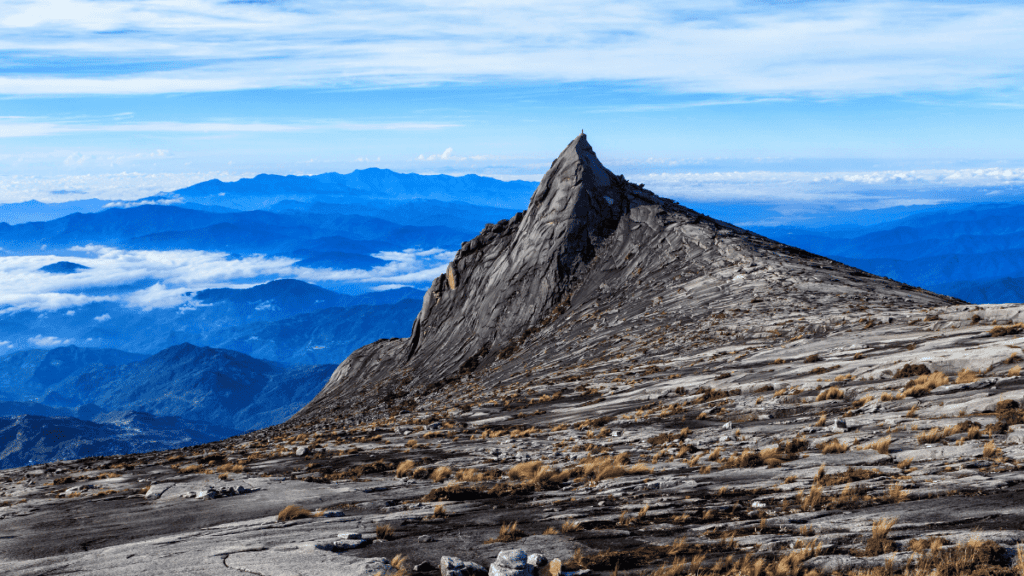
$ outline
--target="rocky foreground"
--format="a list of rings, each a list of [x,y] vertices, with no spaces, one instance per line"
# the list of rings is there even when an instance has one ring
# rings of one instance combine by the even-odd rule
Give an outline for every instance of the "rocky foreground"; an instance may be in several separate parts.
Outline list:
[[[0,491],[0,555],[4,574],[365,574],[410,572],[464,574],[490,566],[492,576],[578,571],[667,574],[858,572],[1010,573],[1024,532],[1024,444],[1024,381],[1021,377],[1024,306],[960,306],[914,310],[882,319],[866,312],[848,314],[842,329],[825,338],[797,337],[772,344],[725,345],[659,359],[638,340],[621,351],[632,370],[555,381],[539,376],[449,409],[405,413],[359,426],[336,425],[301,433],[283,427],[182,451],[57,463],[4,471]],[[778,315],[777,321],[795,328],[828,323],[828,319],[800,312]],[[540,568],[515,564],[531,553],[546,557]],[[497,563],[502,550],[524,551]],[[739,314],[718,326],[743,324]],[[582,370],[602,371],[598,362]]]

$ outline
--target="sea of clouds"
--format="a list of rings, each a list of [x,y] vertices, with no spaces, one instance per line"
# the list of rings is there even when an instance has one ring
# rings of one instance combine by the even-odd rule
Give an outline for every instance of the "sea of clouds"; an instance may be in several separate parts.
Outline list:
[[[77,307],[96,302],[117,302],[126,307],[148,310],[156,308],[175,308],[193,305],[189,293],[211,288],[245,288],[275,279],[292,278],[315,284],[358,286],[358,291],[387,289],[405,286],[423,286],[442,273],[455,253],[437,248],[379,252],[373,255],[387,263],[367,270],[352,269],[310,268],[296,265],[298,259],[257,255],[238,257],[222,252],[191,250],[124,250],[95,244],[72,249],[74,256],[38,255],[0,256],[0,314],[24,311],[48,312],[66,310],[72,313]],[[57,274],[41,271],[42,267],[60,261],[70,261],[89,267],[75,273]],[[96,317],[98,323],[110,318]]]

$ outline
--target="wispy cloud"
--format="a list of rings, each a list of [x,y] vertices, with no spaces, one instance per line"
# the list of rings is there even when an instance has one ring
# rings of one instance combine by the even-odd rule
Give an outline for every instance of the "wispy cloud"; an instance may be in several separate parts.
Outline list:
[[[150,121],[146,122],[112,121],[108,118],[56,120],[42,120],[8,117],[0,117],[0,138],[9,138],[94,133],[121,133],[150,132],[166,134],[181,133],[207,134],[216,133],[271,133],[294,132],[412,130],[432,130],[457,126],[453,124],[430,122],[349,122],[325,119],[305,119],[292,123],[238,122],[194,122]],[[0,81],[0,91],[4,85]]]
[[[257,255],[233,259],[226,253],[189,250],[123,250],[102,246],[88,246],[76,249],[82,257],[32,256],[16,256],[0,257],[0,314],[23,310],[50,311],[71,309],[95,302],[118,302],[125,306],[143,309],[170,308],[190,305],[189,293],[208,288],[230,287],[243,288],[275,278],[294,278],[311,282],[331,282],[363,285],[371,288],[380,285],[422,285],[441,274],[455,253],[440,249],[381,252],[373,255],[387,264],[367,270],[316,269],[296,266],[297,259]],[[38,270],[43,266],[67,258],[89,267],[74,274],[52,274]],[[114,288],[152,281],[148,287],[118,295]],[[105,322],[110,317],[98,316],[96,322]],[[103,288],[111,288],[105,295]]]
[[[323,2],[236,3],[201,0],[184,5],[154,0],[30,0],[7,4],[0,20],[0,47],[8,63],[0,66],[0,94],[157,94],[286,87],[385,86],[505,79],[552,81],[643,81],[691,93],[861,95],[973,89],[1015,89],[1024,57],[1024,6],[1013,2],[933,2],[912,0],[770,3],[749,1],[652,3],[572,0],[561,2],[388,1],[362,4]]]
[[[854,172],[745,171],[709,172],[673,172],[626,174],[631,181],[644,183],[647,188],[659,194],[685,202],[750,202],[780,205],[802,204],[805,209],[829,209],[839,206],[848,209],[864,209],[941,203],[953,200],[968,200],[973,196],[990,195],[993,189],[1006,194],[1024,193],[1024,168],[994,168],[901,170]]]

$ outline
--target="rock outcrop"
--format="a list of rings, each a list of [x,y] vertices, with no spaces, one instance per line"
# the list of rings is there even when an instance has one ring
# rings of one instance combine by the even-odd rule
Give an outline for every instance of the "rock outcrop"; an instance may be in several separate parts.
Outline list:
[[[300,422],[358,413],[368,418],[416,407],[433,393],[471,390],[465,386],[453,387],[453,382],[476,382],[488,388],[518,372],[532,369],[531,354],[514,358],[518,349],[573,346],[584,334],[593,348],[599,340],[610,346],[626,325],[647,332],[681,324],[686,329],[729,309],[743,309],[755,316],[775,308],[862,306],[890,310],[949,304],[957,301],[881,278],[773,241],[700,214],[654,194],[605,169],[582,133],[558,156],[536,190],[527,211],[487,227],[475,238],[463,244],[444,274],[436,279],[426,294],[410,338],[379,341],[358,350],[337,368],[326,387],[297,417]]]

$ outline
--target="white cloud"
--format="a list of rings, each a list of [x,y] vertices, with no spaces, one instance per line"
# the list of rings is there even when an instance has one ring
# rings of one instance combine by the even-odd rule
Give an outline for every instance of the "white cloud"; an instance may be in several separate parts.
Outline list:
[[[0,49],[15,59],[13,69],[0,78],[0,91],[7,94],[144,94],[349,85],[387,86],[491,79],[554,82],[635,81],[661,84],[690,93],[851,95],[1017,88],[1024,50],[1024,6],[1013,2],[935,2],[904,0],[849,2],[650,2],[598,0],[483,2],[423,0],[368,3],[276,2],[238,4],[199,0],[185,4],[151,0],[27,0],[5,6],[0,21]],[[103,70],[77,63],[99,59],[114,64]],[[61,61],[63,67],[36,69],[39,61]]]
[[[428,122],[384,122],[380,123],[350,122],[325,119],[304,120],[300,123],[285,124],[281,123],[199,122],[190,123],[169,121],[149,122],[114,121],[107,117],[68,120],[60,119],[45,119],[41,120],[17,117],[0,117],[0,138],[12,138],[91,133],[130,133],[153,132],[166,134],[181,133],[213,134],[220,133],[270,133],[326,131],[432,130],[458,126],[457,124]],[[74,154],[66,158],[65,165],[80,164],[84,158]],[[144,156],[152,158],[161,158],[170,156],[165,149]],[[0,93],[3,93],[2,83],[0,83]],[[132,158],[142,157],[137,155]]]
[[[426,283],[442,273],[455,252],[440,249],[392,251],[380,252],[372,255],[387,262],[370,270],[336,270],[295,266],[297,259],[256,255],[232,259],[227,253],[190,250],[125,250],[93,245],[74,249],[82,256],[69,259],[89,266],[75,274],[50,274],[39,270],[42,266],[70,258],[66,256],[0,256],[0,314],[26,310],[44,312],[73,309],[95,302],[118,302],[125,306],[144,309],[190,307],[198,306],[187,293],[209,288],[232,287],[241,288],[278,278],[294,278],[312,283],[325,282],[374,285],[389,284],[413,285]],[[149,280],[152,285],[126,294],[103,294],[105,287],[127,286]],[[110,320],[103,315],[93,318],[99,322]]]
[[[104,209],[111,208],[128,208],[146,205],[157,205],[164,206],[177,204],[183,202],[183,199],[179,198],[162,198],[162,199],[131,201],[121,201],[109,202],[103,206]]]
[[[48,202],[61,202],[89,198],[117,201],[139,199],[162,192],[176,190],[201,182],[213,179],[229,182],[256,176],[254,172],[235,173],[227,172],[147,173],[134,172],[98,173],[58,176],[32,175],[18,175],[6,176],[0,179],[0,202],[19,202],[29,200]],[[54,193],[54,191],[70,191],[71,193]]]
[[[63,339],[53,336],[42,336],[41,334],[28,339],[31,344],[40,348],[49,348],[71,344],[72,340],[68,339]]]
[[[381,291],[385,291],[403,288],[412,287],[405,284],[384,284],[377,286],[371,287],[370,290],[376,292]]]
[[[102,323],[103,322],[109,321],[111,318],[110,314],[106,313],[105,314],[94,317],[94,321]]]
[[[976,189],[980,195],[988,194],[987,187],[1002,187],[1007,190],[1024,185],[1024,168],[981,168],[977,169],[941,169],[856,172],[798,172],[752,171],[674,172],[627,174],[629,180],[643,183],[655,193],[681,201],[726,202],[802,203],[809,207],[853,203],[859,208],[878,208],[901,205],[935,204],[953,198],[968,199],[971,189]]]

